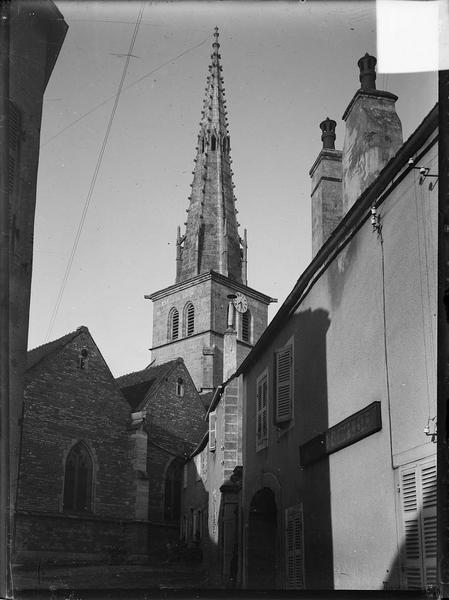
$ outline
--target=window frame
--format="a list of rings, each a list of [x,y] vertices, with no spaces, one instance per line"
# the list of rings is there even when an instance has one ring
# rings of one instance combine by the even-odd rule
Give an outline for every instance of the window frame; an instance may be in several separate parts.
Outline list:
[[[169,341],[177,341],[180,337],[180,321],[179,312],[176,307],[172,307],[169,312],[168,321],[168,337]],[[174,321],[176,315],[177,319],[176,335],[174,335]]]
[[[215,451],[216,449],[216,412],[214,411],[209,413],[209,437],[208,446],[210,451]]]
[[[63,513],[80,513],[84,514],[93,512],[93,507],[94,499],[93,495],[94,485],[94,463],[92,454],[88,446],[84,441],[81,440],[72,445],[65,459],[64,466],[63,496],[62,509]],[[79,489],[80,483],[79,464],[75,464],[72,480],[69,479],[70,476],[68,470],[69,462],[75,455],[75,461],[78,457],[74,453],[80,454],[88,459],[88,468],[85,476],[84,507],[79,507]]]
[[[255,420],[256,424],[256,438],[255,440],[256,452],[268,447],[269,434],[268,429],[269,417],[268,419],[269,403],[269,379],[268,368],[265,368],[256,380],[256,416]],[[265,426],[265,437],[259,437],[259,419],[263,419]],[[265,387],[265,402],[263,407],[260,407],[259,400],[263,391]]]
[[[195,309],[194,305],[190,300],[184,305],[183,316],[183,331],[184,337],[190,337],[194,335],[195,331]]]

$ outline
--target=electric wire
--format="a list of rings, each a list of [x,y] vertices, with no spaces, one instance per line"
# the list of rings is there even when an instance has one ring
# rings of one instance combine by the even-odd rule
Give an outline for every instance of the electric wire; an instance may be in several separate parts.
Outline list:
[[[416,171],[414,171],[413,184],[416,222],[417,242],[418,249],[419,271],[420,294],[421,304],[421,315],[422,331],[424,350],[424,362],[426,377],[427,396],[428,420],[431,418],[430,395],[429,377],[427,359],[428,353],[426,335],[424,301],[424,296],[422,276],[422,267],[421,238],[419,226],[419,214],[417,192],[417,180]]]
[[[52,331],[60,306],[70,273],[84,224],[99,172],[117,108],[130,60],[142,17],[144,8],[144,4],[142,4],[133,32],[129,50],[115,98],[115,100],[108,123],[106,131],[94,171],[76,234],[63,279],[55,305],[52,312],[49,325],[46,336],[46,341],[48,341]]]
[[[380,240],[381,256],[381,268],[382,300],[383,335],[384,354],[385,376],[385,381],[387,397],[388,416],[389,426],[390,455],[392,468],[393,466],[393,450],[392,427],[391,402],[390,384],[389,361],[388,354],[387,331],[386,298],[385,267],[384,239],[381,228],[378,233],[378,234]]]
[[[181,53],[159,65],[133,82],[124,87],[122,91],[126,91],[169,64],[174,62],[181,58],[185,55],[206,43],[209,39],[211,37],[209,36],[199,43],[193,46],[188,48]],[[106,104],[116,96],[113,95],[104,100],[60,130],[55,134],[44,141],[41,145],[42,148],[49,144],[53,140],[91,114]]]
[[[426,194],[426,198],[424,195],[424,190],[422,184],[420,187],[420,205],[423,225],[424,247],[425,270],[426,278],[427,300],[428,304],[427,308],[428,324],[430,352],[431,370],[432,373],[436,373],[436,363],[435,348],[434,344],[435,340],[434,331],[432,325],[432,314],[430,310],[432,304],[430,290],[431,289],[430,280],[428,252],[429,238],[426,224],[430,221],[425,216],[425,207],[430,205],[430,194]],[[435,378],[432,377],[432,398],[436,399]],[[436,284],[432,285],[432,289],[436,289]],[[435,271],[432,269],[432,275],[435,275]]]

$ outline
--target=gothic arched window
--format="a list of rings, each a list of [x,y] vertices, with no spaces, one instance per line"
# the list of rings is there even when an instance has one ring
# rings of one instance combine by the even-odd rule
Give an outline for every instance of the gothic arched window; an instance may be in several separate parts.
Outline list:
[[[216,137],[215,135],[212,135],[211,140],[211,151],[215,151],[216,149],[217,142]]]
[[[190,336],[194,334],[195,324],[195,312],[193,304],[190,302],[185,305],[184,311],[184,332],[186,336]]]
[[[164,511],[164,519],[170,521],[175,521],[180,518],[181,506],[181,490],[182,478],[183,464],[180,460],[175,458],[171,463],[167,469],[165,479]]]
[[[250,342],[251,340],[251,314],[249,310],[248,310],[244,313],[242,313],[241,318],[241,338],[243,341]]]
[[[63,511],[67,511],[86,512],[91,510],[92,506],[92,483],[93,465],[91,456],[87,447],[83,442],[78,442],[70,451],[66,459],[64,483]]]
[[[179,314],[177,308],[172,308],[169,313],[168,328],[168,335],[170,340],[174,340],[178,339],[179,335]]]

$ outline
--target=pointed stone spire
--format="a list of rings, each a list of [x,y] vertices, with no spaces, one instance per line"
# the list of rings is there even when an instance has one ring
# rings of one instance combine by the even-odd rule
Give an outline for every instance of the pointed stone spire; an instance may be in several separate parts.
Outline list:
[[[181,237],[178,232],[177,255],[177,283],[212,270],[224,275],[238,282],[242,282],[242,262],[233,188],[230,152],[230,139],[227,125],[225,92],[220,63],[218,28],[216,26],[202,113],[193,178],[185,234]]]

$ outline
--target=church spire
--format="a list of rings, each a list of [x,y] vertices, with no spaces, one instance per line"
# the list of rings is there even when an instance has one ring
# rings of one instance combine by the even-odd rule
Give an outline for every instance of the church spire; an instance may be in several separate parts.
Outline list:
[[[189,203],[185,234],[181,235],[179,227],[177,239],[177,265],[176,282],[187,280],[199,274],[213,270],[238,282],[246,284],[246,231],[244,243],[239,237],[233,188],[230,152],[230,139],[228,130],[225,94],[219,50],[220,46],[218,28],[215,27],[214,38],[199,133],[192,187]],[[241,242],[244,246],[245,259],[242,273],[242,257]]]

